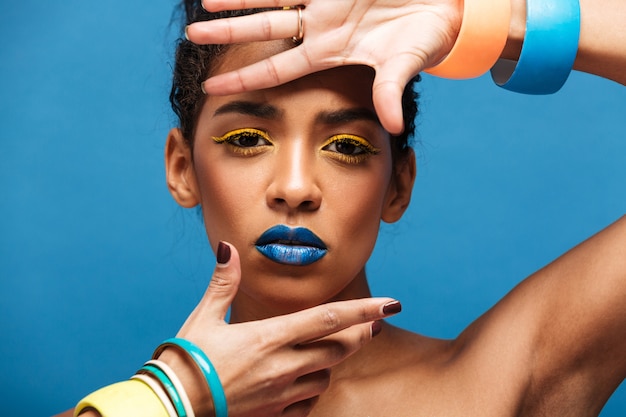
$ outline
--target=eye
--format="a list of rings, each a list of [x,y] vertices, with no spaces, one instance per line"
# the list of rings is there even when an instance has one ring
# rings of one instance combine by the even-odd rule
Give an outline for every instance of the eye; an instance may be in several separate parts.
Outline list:
[[[231,131],[219,137],[213,137],[214,141],[219,144],[226,144],[231,147],[231,150],[236,153],[241,155],[248,156],[255,155],[266,150],[266,148],[273,145],[268,133],[259,129],[249,128],[244,128]]]
[[[328,155],[342,162],[353,164],[362,162],[368,158],[369,156],[378,154],[380,150],[371,145],[365,138],[358,136],[347,134],[334,135],[326,141],[321,150],[328,153]]]

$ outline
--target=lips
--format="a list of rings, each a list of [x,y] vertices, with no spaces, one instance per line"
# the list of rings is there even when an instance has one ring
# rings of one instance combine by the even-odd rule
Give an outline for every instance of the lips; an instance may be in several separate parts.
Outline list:
[[[283,225],[277,225],[265,231],[259,238],[255,244],[256,249],[267,258],[275,262],[286,265],[305,266],[313,263],[321,259],[327,252],[327,248],[324,242],[309,229],[302,227],[293,228]]]

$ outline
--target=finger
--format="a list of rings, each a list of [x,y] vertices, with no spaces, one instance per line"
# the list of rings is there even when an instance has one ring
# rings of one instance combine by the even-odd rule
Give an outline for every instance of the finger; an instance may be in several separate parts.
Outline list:
[[[290,49],[248,66],[236,70],[211,77],[203,83],[204,91],[210,95],[223,95],[234,94],[266,88],[270,88],[296,79],[321,69],[312,67],[306,55],[305,47],[299,47]]]
[[[398,55],[384,63],[381,67],[376,69],[376,74],[372,90],[372,98],[375,109],[383,127],[390,133],[396,135],[402,133],[404,128],[402,102],[403,91],[409,80],[417,74],[423,69],[423,64],[413,55]]]
[[[310,342],[298,345],[294,350],[294,355],[290,360],[296,368],[294,370],[295,374],[305,375],[333,367],[355,353],[372,340],[375,333],[372,332],[373,324],[379,322],[373,322],[353,326],[329,336]]]
[[[290,341],[293,346],[325,337],[355,325],[372,322],[387,317],[400,311],[401,307],[399,302],[390,298],[367,298],[335,302],[326,304],[281,317],[271,322],[275,329],[269,329],[277,334],[292,335]]]
[[[228,310],[237,292],[241,276],[240,261],[238,252],[234,246],[224,242],[220,242],[217,249],[217,263],[211,280],[207,290],[204,295],[199,304],[199,309],[204,317],[222,321],[226,316]]]
[[[318,399],[317,397],[296,402],[285,408],[282,414],[282,417],[305,417],[309,415],[312,410]]]
[[[310,403],[314,404],[317,400],[318,396],[328,389],[330,382],[330,377],[331,373],[330,369],[323,369],[298,377],[295,382],[284,389],[280,394],[281,398],[280,403],[284,404],[285,410],[290,409],[290,410],[299,409],[299,406],[294,406],[294,404],[305,402],[304,404]]]
[[[375,110],[384,129],[393,135],[398,135],[402,133],[404,129],[403,115],[401,102],[402,96],[402,90],[398,82],[386,81],[377,84],[373,88],[372,97]]]
[[[300,397],[294,396],[293,398],[297,401],[314,397],[320,395],[327,389],[330,383],[331,369],[326,368],[302,376],[296,379],[295,385],[300,393]]]
[[[294,10],[282,10],[278,11],[265,12],[231,18],[197,22],[188,26],[186,33],[189,40],[197,44],[224,44],[281,39],[290,38],[298,34],[298,12]]]
[[[307,1],[299,0],[203,0],[202,5],[205,10],[212,12],[227,10],[235,10],[259,8],[270,7],[276,7],[295,6],[300,4],[305,5],[309,2]]]

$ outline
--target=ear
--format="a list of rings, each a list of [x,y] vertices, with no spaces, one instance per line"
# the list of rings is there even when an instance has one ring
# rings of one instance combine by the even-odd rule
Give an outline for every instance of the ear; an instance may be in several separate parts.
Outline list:
[[[396,162],[393,176],[390,182],[385,201],[381,218],[385,223],[392,223],[398,221],[402,216],[408,207],[411,197],[417,169],[414,151],[409,149],[409,154],[403,157]]]
[[[191,151],[190,147],[185,140],[179,128],[170,129],[167,139],[165,150],[165,162],[166,180],[169,191],[178,204],[186,208],[194,207],[200,203],[200,195],[196,181]]]

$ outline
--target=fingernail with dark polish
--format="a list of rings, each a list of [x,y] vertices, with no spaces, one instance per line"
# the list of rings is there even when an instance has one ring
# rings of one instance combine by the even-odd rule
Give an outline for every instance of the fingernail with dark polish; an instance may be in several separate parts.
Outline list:
[[[382,310],[385,315],[390,315],[399,313],[402,309],[402,304],[398,301],[393,301],[384,305]]]
[[[230,259],[231,255],[231,251],[230,246],[225,243],[220,241],[218,245],[217,252],[217,256],[216,256],[218,264],[227,264]]]
[[[382,325],[380,321],[376,321],[372,323],[371,328],[371,336],[372,338],[378,335],[382,330]]]

